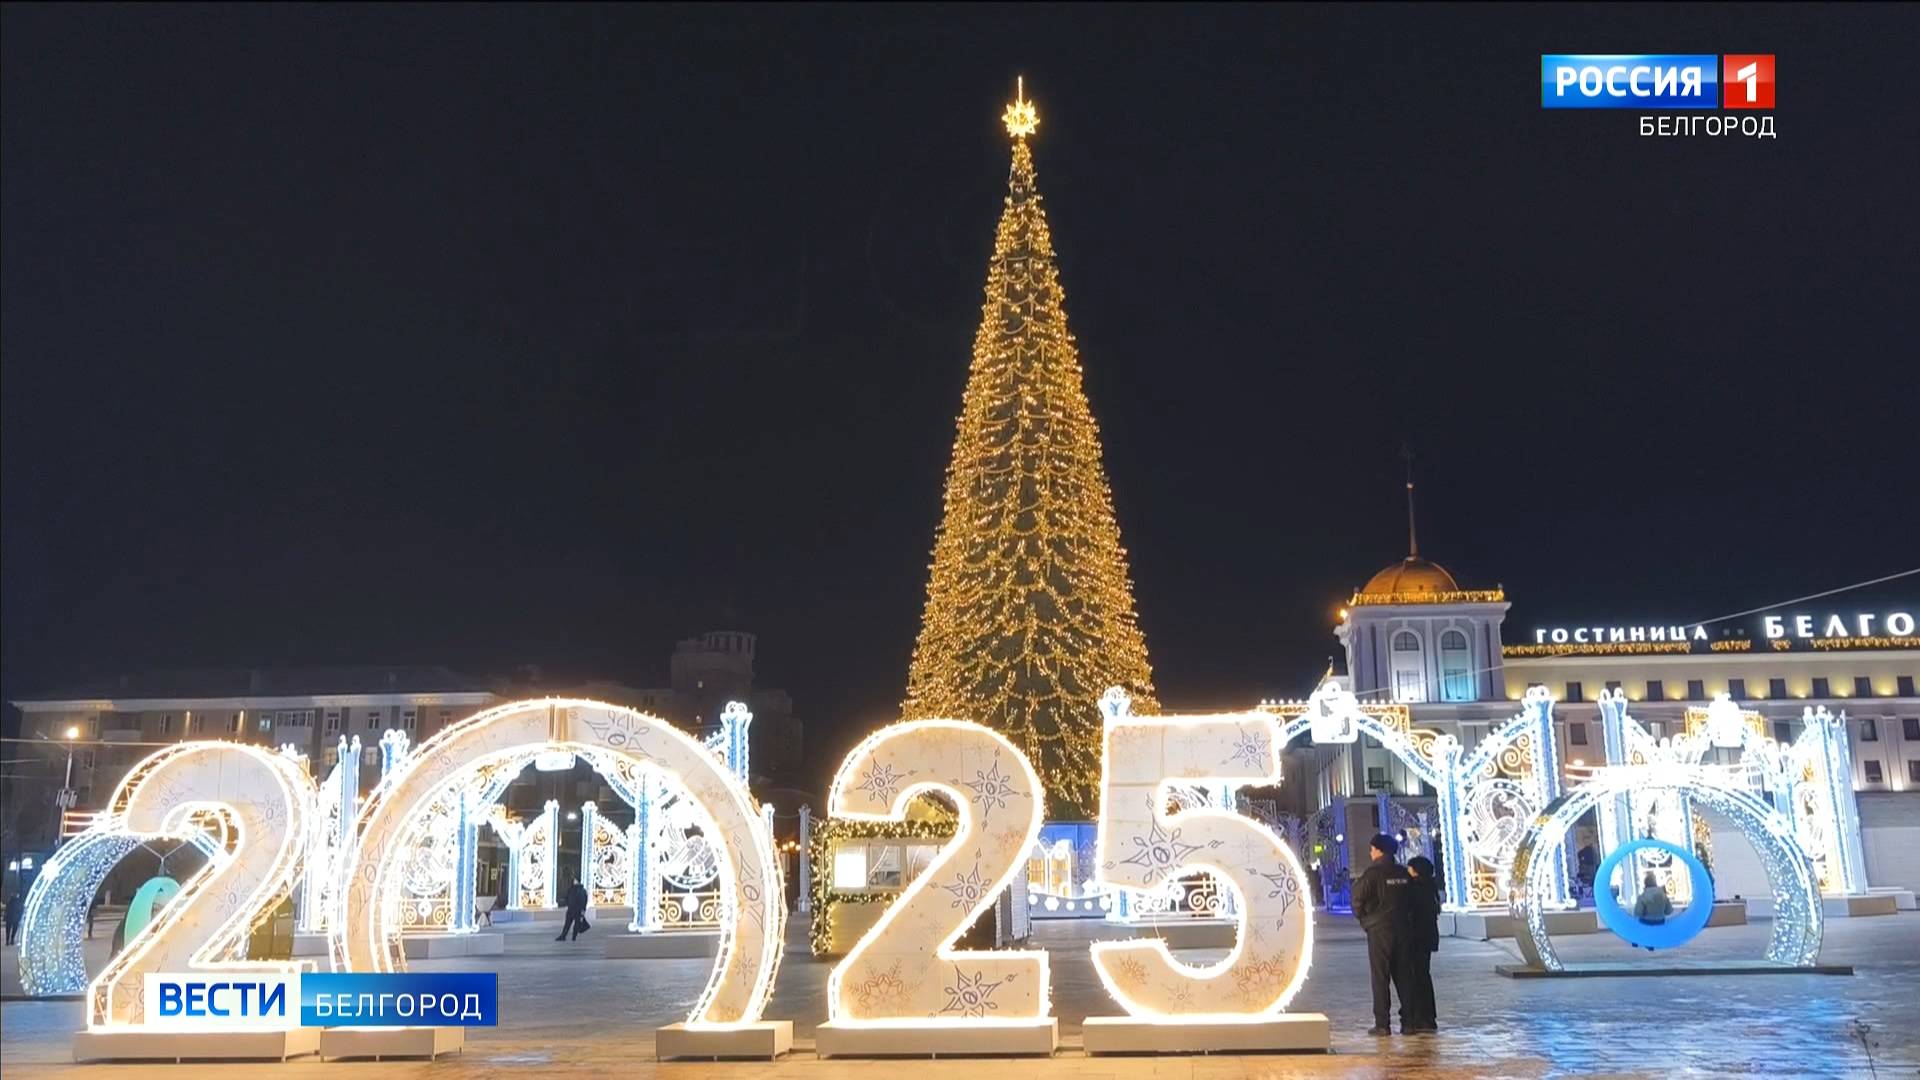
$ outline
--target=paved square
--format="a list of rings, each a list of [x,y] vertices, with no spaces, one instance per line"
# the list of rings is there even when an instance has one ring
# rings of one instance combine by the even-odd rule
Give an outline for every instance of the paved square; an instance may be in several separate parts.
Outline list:
[[[1363,938],[1349,918],[1320,916],[1312,970],[1295,1007],[1330,1015],[1335,1053],[1327,1056],[1085,1057],[1078,1049],[1081,1023],[1088,1014],[1113,1013],[1087,959],[1088,923],[1043,923],[1039,933],[1053,954],[1054,1004],[1068,1048],[1053,1060],[822,1062],[810,1054],[813,1029],[825,1016],[823,993],[829,965],[809,959],[797,921],[768,1016],[795,1020],[798,1053],[778,1063],[654,1063],[652,1029],[682,1018],[707,975],[705,960],[607,960],[598,929],[575,944],[559,945],[541,924],[509,932],[505,956],[417,963],[417,970],[493,969],[500,971],[502,1027],[471,1030],[464,1054],[435,1063],[289,1062],[291,1076],[354,1075],[463,1077],[554,1076],[722,1077],[729,1080],[848,1077],[892,1080],[910,1069],[916,1080],[971,1080],[1012,1070],[1038,1078],[1173,1078],[1671,1076],[1869,1077],[1866,1053],[1848,1029],[1856,1019],[1869,1025],[1880,1077],[1920,1073],[1920,1028],[1912,1011],[1920,996],[1920,913],[1895,916],[1829,921],[1822,960],[1856,966],[1854,977],[1793,975],[1515,981],[1495,975],[1493,966],[1517,959],[1511,943],[1444,940],[1434,966],[1442,1030],[1437,1036],[1371,1038]],[[0,1063],[8,1080],[39,1076],[260,1076],[277,1065],[75,1066],[68,1063],[70,1035],[81,1022],[79,1002],[9,1002],[0,1007]],[[1710,929],[1684,950],[1689,957],[1752,957],[1764,950],[1768,923]],[[1631,952],[1609,934],[1558,938],[1568,961],[1626,960]],[[4,977],[15,992],[14,950],[8,949]]]

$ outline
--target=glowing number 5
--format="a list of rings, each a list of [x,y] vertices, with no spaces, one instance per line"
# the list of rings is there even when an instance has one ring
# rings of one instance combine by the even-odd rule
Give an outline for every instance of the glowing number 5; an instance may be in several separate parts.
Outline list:
[[[1042,950],[957,951],[952,944],[1015,878],[1038,835],[1042,811],[1041,784],[1026,757],[1006,738],[980,725],[960,721],[924,720],[894,725],[867,738],[842,763],[829,795],[831,816],[872,821],[903,821],[911,798],[920,792],[937,791],[956,801],[960,815],[955,835],[847,954],[829,977],[828,1008],[833,1022],[1035,1020],[1049,1015],[1048,955]]]
[[[143,992],[145,974],[194,970],[289,973],[300,969],[297,962],[244,961],[247,938],[255,923],[289,894],[303,862],[309,831],[306,818],[317,797],[302,763],[262,749],[223,741],[187,743],[145,759],[123,782],[111,805],[125,808],[101,828],[137,836],[191,836],[211,819],[222,837],[207,865],[188,879],[160,916],[132,939],[89,986],[89,1028],[144,1025],[152,1017]]]
[[[1198,871],[1209,871],[1237,895],[1235,945],[1226,960],[1203,968],[1176,962],[1161,938],[1100,942],[1091,946],[1094,966],[1108,992],[1133,1017],[1146,1020],[1180,1018],[1259,1019],[1281,1011],[1300,985],[1311,957],[1311,913],[1304,874],[1293,853],[1269,828],[1224,807],[1168,812],[1169,783],[1279,782],[1278,727],[1274,717],[1260,712],[1216,716],[1136,718],[1128,714],[1124,698],[1106,699],[1105,764],[1097,839],[1098,881],[1137,890],[1157,890]]]

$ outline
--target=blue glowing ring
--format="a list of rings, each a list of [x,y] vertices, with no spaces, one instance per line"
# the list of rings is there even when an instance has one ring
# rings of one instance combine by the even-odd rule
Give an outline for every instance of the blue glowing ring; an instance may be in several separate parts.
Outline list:
[[[1631,944],[1651,949],[1674,948],[1690,940],[1704,928],[1711,914],[1714,897],[1713,882],[1702,863],[1691,853],[1674,844],[1654,839],[1641,839],[1626,844],[1609,853],[1596,871],[1594,895],[1596,911],[1603,924]],[[1643,849],[1660,850],[1687,865],[1692,888],[1692,897],[1685,909],[1658,925],[1642,924],[1632,913],[1622,908],[1611,886],[1612,874],[1626,856]]]

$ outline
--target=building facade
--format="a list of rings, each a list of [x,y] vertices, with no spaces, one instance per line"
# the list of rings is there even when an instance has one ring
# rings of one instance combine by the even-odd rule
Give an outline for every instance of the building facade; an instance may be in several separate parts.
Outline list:
[[[1920,833],[1920,640],[1915,634],[1915,604],[1869,609],[1792,608],[1713,624],[1505,626],[1509,606],[1503,589],[1463,589],[1443,567],[1413,554],[1378,573],[1351,596],[1334,631],[1345,650],[1348,683],[1358,698],[1406,706],[1412,727],[1453,735],[1469,751],[1518,712],[1528,687],[1542,686],[1554,697],[1554,742],[1563,785],[1576,781],[1583,768],[1607,763],[1597,697],[1609,690],[1625,695],[1632,715],[1658,738],[1691,730],[1717,695],[1726,694],[1777,741],[1797,739],[1809,708],[1846,716],[1869,878],[1876,884],[1920,888],[1920,871],[1906,854]],[[1365,738],[1352,745],[1314,749],[1309,770],[1314,807],[1293,803],[1302,814],[1343,800],[1348,858],[1374,829],[1400,829],[1433,807],[1434,794],[1389,752]]]

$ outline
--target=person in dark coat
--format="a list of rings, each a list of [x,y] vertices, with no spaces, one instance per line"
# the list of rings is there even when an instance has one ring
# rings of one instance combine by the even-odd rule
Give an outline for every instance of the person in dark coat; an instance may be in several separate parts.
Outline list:
[[[566,919],[561,933],[555,941],[578,939],[579,934],[591,928],[584,914],[589,902],[587,891],[576,876],[565,895]]]
[[[1367,1034],[1378,1036],[1391,1035],[1390,1023],[1393,994],[1400,999],[1403,1034],[1408,1030],[1410,1004],[1399,955],[1408,933],[1410,879],[1406,869],[1393,859],[1399,844],[1391,835],[1377,834],[1370,840],[1371,863],[1355,883],[1352,892],[1352,910],[1361,927],[1366,931],[1375,1023]]]
[[[23,903],[19,893],[15,892],[7,898],[5,905],[5,945],[14,945],[23,914]]]
[[[1406,863],[1411,879],[1408,910],[1408,937],[1401,954],[1406,967],[1403,981],[1404,1003],[1409,997],[1413,1003],[1403,1014],[1403,1031],[1437,1032],[1436,1003],[1431,974],[1431,959],[1439,944],[1438,917],[1441,912],[1440,886],[1433,863],[1423,856],[1416,856]]]

